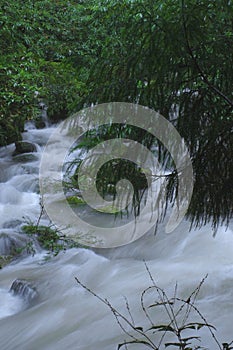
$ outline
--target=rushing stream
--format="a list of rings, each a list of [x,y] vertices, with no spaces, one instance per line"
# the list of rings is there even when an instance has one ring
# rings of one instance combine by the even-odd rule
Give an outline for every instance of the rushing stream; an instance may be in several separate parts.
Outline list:
[[[126,297],[137,325],[149,325],[140,305],[140,296],[142,291],[152,283],[142,260],[146,260],[150,271],[158,285],[166,290],[169,296],[173,295],[176,282],[178,283],[177,295],[186,299],[203,278],[208,275],[198,295],[196,305],[207,320],[217,328],[216,335],[220,342],[230,342],[233,338],[232,326],[233,322],[233,236],[232,227],[220,227],[214,239],[211,227],[206,225],[199,230],[189,231],[189,222],[184,222],[171,234],[164,233],[164,224],[159,224],[157,236],[152,231],[134,243],[114,249],[101,249],[94,251],[90,249],[71,249],[47,261],[45,252],[38,248],[34,256],[28,255],[14,261],[0,271],[0,349],[5,350],[61,350],[65,349],[76,350],[111,350],[127,338],[117,323],[115,318],[107,306],[77,284],[75,277],[79,278],[84,284],[101,296],[108,299],[114,307],[129,317],[124,297]],[[38,182],[38,170],[42,150],[53,128],[47,128],[40,130],[31,128],[23,134],[24,140],[32,142],[36,145],[37,152],[31,153],[27,157],[19,156],[12,157],[14,144],[0,149],[0,255],[7,251],[10,244],[23,245],[27,239],[20,231],[20,227],[25,220],[36,222],[40,213]],[[203,344],[213,350],[218,348],[212,336],[207,329],[202,328],[198,334],[202,337]],[[28,286],[21,288],[18,284],[18,294],[9,290],[16,279],[27,281]],[[163,321],[165,314],[161,308],[158,312],[154,309],[150,313],[157,324]],[[144,345],[132,345],[131,349],[145,349]],[[151,295],[150,304],[156,300],[155,295]],[[189,322],[195,321],[193,316]]]

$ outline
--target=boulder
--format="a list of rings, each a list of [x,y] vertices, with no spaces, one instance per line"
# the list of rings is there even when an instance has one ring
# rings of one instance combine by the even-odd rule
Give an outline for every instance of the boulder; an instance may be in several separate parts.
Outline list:
[[[15,143],[15,150],[13,154],[13,156],[21,154],[28,153],[36,152],[37,150],[35,144],[25,141],[18,141],[16,142]]]
[[[12,255],[15,251],[17,247],[16,241],[14,237],[12,237],[6,233],[0,233],[0,254],[1,256],[5,256]]]

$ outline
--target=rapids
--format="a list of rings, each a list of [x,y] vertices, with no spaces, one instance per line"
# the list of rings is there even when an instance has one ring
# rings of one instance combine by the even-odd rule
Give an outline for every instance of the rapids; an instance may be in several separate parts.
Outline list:
[[[165,223],[159,225],[157,234],[150,232],[132,244],[113,249],[71,249],[47,261],[45,252],[39,249],[34,256],[27,256],[13,262],[0,270],[0,346],[2,350],[80,350],[108,350],[117,349],[117,345],[128,338],[119,327],[109,308],[77,283],[75,277],[103,298],[107,298],[114,307],[129,317],[124,297],[128,300],[131,312],[137,325],[149,325],[140,305],[140,295],[143,290],[152,284],[144,264],[145,260],[158,286],[163,287],[169,296],[173,296],[175,286],[177,281],[177,295],[186,299],[207,273],[208,275],[196,301],[196,305],[207,320],[217,328],[216,335],[220,342],[230,342],[233,338],[232,326],[233,322],[233,237],[232,224],[228,228],[220,227],[215,238],[209,224],[198,230],[189,230],[189,223],[184,221],[173,233],[167,235],[164,231]],[[33,158],[26,161],[18,161],[12,157],[14,146],[10,145],[0,149],[0,234],[7,234],[16,239],[26,240],[20,232],[20,226],[26,219],[36,222],[40,213],[40,198],[38,190],[38,170],[42,151],[53,128],[38,130],[31,128],[23,134],[24,140],[35,143],[38,151]],[[12,283],[17,279],[26,280],[35,286],[38,296],[35,302],[26,307],[24,298],[20,294],[14,295],[10,290]],[[202,336],[202,345],[212,350],[219,349],[207,329],[202,328],[197,335]],[[152,309],[151,314],[157,325],[164,321],[165,313],[160,308],[158,312]],[[132,345],[131,349],[145,349],[143,345]],[[153,303],[156,298],[156,294],[150,296],[149,302]],[[190,322],[194,321],[196,316],[192,316]]]

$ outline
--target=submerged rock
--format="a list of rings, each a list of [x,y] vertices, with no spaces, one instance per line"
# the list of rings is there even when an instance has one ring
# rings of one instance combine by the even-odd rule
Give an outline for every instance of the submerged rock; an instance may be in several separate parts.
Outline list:
[[[18,255],[24,252],[26,247],[29,242],[29,238],[24,236],[21,234],[13,233],[15,232],[10,233],[6,232],[2,232],[1,234],[0,232],[0,256],[11,256],[13,257]]]
[[[0,256],[0,269],[4,268],[6,266],[11,263],[13,259],[12,256]]]
[[[36,155],[32,154],[19,154],[14,156],[14,161],[22,163],[33,162],[38,160],[38,157]]]
[[[14,237],[12,237],[6,233],[0,233],[0,255],[3,256],[8,256],[14,254],[15,250],[16,252],[17,246],[16,241]]]
[[[6,222],[3,224],[3,228],[7,229],[11,228],[15,228],[20,225],[21,225],[23,221],[15,219],[16,220],[11,220]]]
[[[22,279],[16,279],[12,284],[10,290],[10,292],[14,295],[16,295],[21,297],[26,301],[24,302],[30,303],[35,300],[38,296],[38,291],[37,291],[35,286],[32,283]]]
[[[19,141],[15,142],[15,150],[13,154],[13,156],[20,154],[36,152],[37,150],[35,144],[25,141]]]

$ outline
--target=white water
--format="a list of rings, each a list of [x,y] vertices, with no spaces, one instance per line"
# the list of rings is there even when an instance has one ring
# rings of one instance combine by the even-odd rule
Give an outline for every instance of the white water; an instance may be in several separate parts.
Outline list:
[[[22,308],[23,310],[23,300],[18,296],[13,296],[8,290],[0,289],[0,297],[2,306],[1,308],[1,312],[0,319],[7,317],[19,312]]]
[[[124,296],[126,296],[137,325],[147,325],[140,306],[140,294],[151,282],[142,259],[147,261],[151,272],[159,286],[165,289],[169,296],[173,295],[175,283],[178,282],[178,295],[186,299],[208,272],[208,277],[201,290],[196,304],[207,320],[217,328],[216,335],[221,343],[233,340],[232,324],[233,320],[233,233],[231,228],[220,228],[215,239],[210,227],[206,226],[199,230],[189,232],[189,224],[185,221],[171,234],[164,234],[164,223],[159,226],[157,235],[148,234],[132,244],[117,249],[92,251],[83,249],[73,249],[59,255],[45,263],[43,252],[12,263],[0,271],[0,344],[2,350],[55,350],[69,349],[74,350],[113,350],[126,338],[107,306],[102,303],[75,282],[76,276],[86,285],[104,298],[108,299],[113,306],[127,315]],[[28,163],[18,163],[10,157],[15,147],[11,145],[0,150],[0,181],[0,233],[7,233],[18,237],[19,226],[9,229],[10,221],[15,220],[23,221],[24,216],[36,221],[40,212],[39,201],[39,194],[35,193],[40,156],[39,152],[36,160]],[[24,279],[34,284],[39,294],[38,300],[29,308],[25,308],[22,300],[8,292],[12,283],[16,278]],[[24,138],[37,144],[40,151],[50,135],[51,129],[37,130],[32,129],[24,134]],[[218,349],[207,330],[201,330],[203,345],[208,346],[211,350]],[[164,319],[164,312],[151,309],[151,314],[156,322],[161,323]],[[131,349],[145,349],[142,345],[132,345]],[[156,296],[151,294],[150,302],[154,303]],[[194,315],[190,322],[195,320]]]

